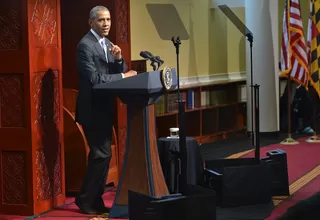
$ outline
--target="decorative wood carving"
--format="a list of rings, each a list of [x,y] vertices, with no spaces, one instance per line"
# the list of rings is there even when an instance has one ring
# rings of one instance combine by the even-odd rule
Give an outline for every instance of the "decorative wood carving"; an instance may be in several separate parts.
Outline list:
[[[27,185],[26,176],[26,166],[25,168],[26,161],[26,157],[25,152],[21,152],[17,151],[17,152],[4,151],[2,154],[2,163],[3,185],[2,184],[3,192],[3,203],[10,204],[27,204],[27,190],[26,183]]]
[[[58,128],[57,128],[60,121],[60,105],[59,82],[59,71],[48,70],[47,72],[41,72],[33,74],[34,85],[35,89],[34,98],[34,103],[36,107],[36,120],[34,121],[38,126],[40,138],[40,143],[39,144],[41,148],[36,151],[36,184],[37,200],[40,201],[51,199],[52,195],[56,196],[62,193],[61,166],[61,148]]]
[[[34,73],[33,75],[34,87],[35,85],[34,103],[36,107],[36,120],[33,122],[37,124],[44,120],[51,121],[55,123],[59,123],[60,119],[60,113],[59,108],[60,110],[59,102],[60,104],[59,83],[59,72],[56,70],[49,70],[46,72],[42,72]],[[46,106],[46,110],[42,109]]]
[[[34,5],[32,13],[31,24],[32,22],[34,34],[37,40],[35,45],[39,47],[43,46],[45,47],[49,45],[52,46],[57,45],[57,13],[56,2],[51,0],[34,0]]]
[[[61,185],[61,179],[60,154],[55,152],[56,158],[56,162],[52,163],[55,159],[51,153],[46,153],[47,149],[43,148],[36,150],[36,198],[38,202],[50,199],[52,195],[56,196],[61,194],[62,190]],[[49,147],[45,147],[48,148],[51,146],[47,146]],[[51,165],[50,163],[51,160]]]
[[[128,14],[129,6],[129,0],[115,0],[116,2],[116,22],[116,30],[117,42],[121,44],[125,44],[129,42],[128,35],[129,37],[129,24],[128,26],[129,20],[129,12]]]
[[[54,163],[53,172],[53,188],[54,196],[58,196],[58,195],[62,194],[62,184],[66,184],[62,182],[62,175],[61,170],[62,172],[61,165],[61,147],[62,146],[58,145],[58,150],[56,154],[57,155],[56,160]]]
[[[25,127],[24,109],[23,88],[23,74],[1,74],[0,77],[0,127]]]
[[[19,49],[21,46],[21,24],[20,26],[21,20],[21,0],[12,0],[8,1],[2,0],[0,3],[0,50],[10,50]]]
[[[36,197],[37,201],[41,201],[49,199],[52,195],[52,191],[49,189],[51,188],[50,183],[49,173],[46,164],[46,160],[43,149],[40,149],[36,151],[36,193],[37,193]]]

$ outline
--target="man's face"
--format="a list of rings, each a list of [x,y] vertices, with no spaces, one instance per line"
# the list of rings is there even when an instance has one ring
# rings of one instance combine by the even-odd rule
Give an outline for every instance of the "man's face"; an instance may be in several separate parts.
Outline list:
[[[102,37],[107,37],[111,27],[111,19],[110,12],[106,10],[102,10],[97,12],[97,16],[93,19],[91,19],[89,20],[89,24],[94,31]]]

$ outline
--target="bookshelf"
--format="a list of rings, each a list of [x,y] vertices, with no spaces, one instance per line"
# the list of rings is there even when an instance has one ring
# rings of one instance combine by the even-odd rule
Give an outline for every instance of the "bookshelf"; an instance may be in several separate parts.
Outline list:
[[[232,135],[241,133],[245,134],[246,132],[247,113],[246,106],[246,80],[228,80],[227,81],[200,83],[192,84],[194,85],[181,86],[181,94],[186,101],[185,106],[185,116],[186,132],[187,136],[195,137],[199,143],[211,142],[220,139],[225,139]],[[155,105],[156,125],[157,138],[169,136],[169,128],[174,127],[178,127],[178,106],[176,102],[178,95],[177,90],[165,93],[159,102]],[[144,60],[134,61],[134,65],[133,65],[138,72],[144,72],[146,69],[143,64]]]
[[[185,114],[186,132],[187,136],[192,136],[196,138],[199,143],[211,142],[220,139],[226,138],[230,135],[246,131],[246,100],[241,96],[245,90],[246,81],[228,81],[224,82],[200,84],[187,86],[181,88],[181,93],[185,102]],[[157,137],[161,137],[168,136],[170,127],[178,127],[178,107],[176,103],[178,95],[176,90],[165,94],[157,104],[155,108],[156,114],[156,121]]]

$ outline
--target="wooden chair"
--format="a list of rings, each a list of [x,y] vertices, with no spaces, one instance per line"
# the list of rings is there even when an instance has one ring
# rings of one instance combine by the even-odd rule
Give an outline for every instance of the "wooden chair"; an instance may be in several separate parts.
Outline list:
[[[89,152],[89,148],[81,126],[77,123],[75,123],[75,117],[76,99],[78,91],[73,89],[68,89],[64,88],[63,91],[63,101],[64,123],[64,137],[65,159],[65,172],[66,192],[70,193],[79,191],[87,164],[87,156]],[[119,175],[118,166],[119,162],[118,155],[118,147],[115,129],[113,126],[112,145],[111,147],[112,151],[112,158],[110,162],[110,167],[107,182],[105,183],[113,183],[117,186],[119,179]]]

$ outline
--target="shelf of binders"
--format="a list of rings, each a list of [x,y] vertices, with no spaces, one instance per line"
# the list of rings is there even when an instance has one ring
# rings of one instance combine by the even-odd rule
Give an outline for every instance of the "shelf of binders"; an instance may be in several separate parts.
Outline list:
[[[187,136],[195,137],[199,143],[204,143],[226,138],[231,135],[241,132],[245,133],[246,129],[246,111],[246,80],[238,80],[236,81],[227,81],[216,83],[209,83],[186,86],[181,88],[181,94],[185,101],[185,116],[186,132]],[[176,101],[178,97],[177,91],[171,91],[166,93],[156,105],[155,109],[156,117],[156,123],[157,137],[169,136],[169,128],[174,127],[178,127],[178,106]]]

